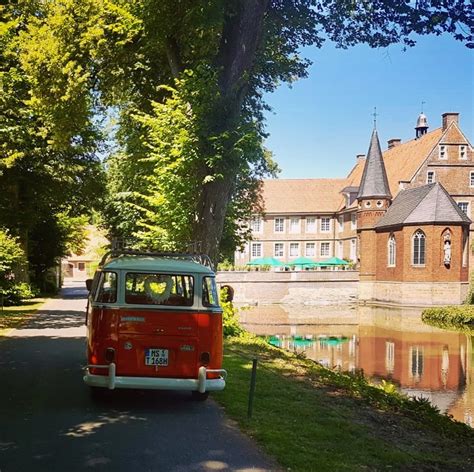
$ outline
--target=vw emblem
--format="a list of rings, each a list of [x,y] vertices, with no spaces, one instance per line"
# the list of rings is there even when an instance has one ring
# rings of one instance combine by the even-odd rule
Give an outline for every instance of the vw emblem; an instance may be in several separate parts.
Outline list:
[[[131,342],[125,342],[124,345],[124,349],[127,350],[131,350],[132,348],[133,347]]]

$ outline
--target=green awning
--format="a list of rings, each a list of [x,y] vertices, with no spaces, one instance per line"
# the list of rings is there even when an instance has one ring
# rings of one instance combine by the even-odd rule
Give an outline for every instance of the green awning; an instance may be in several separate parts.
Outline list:
[[[304,266],[315,266],[316,264],[316,262],[310,259],[303,256],[301,256],[294,260],[287,263],[287,265],[291,265],[291,266],[295,265]]]
[[[321,261],[316,264],[319,266],[333,266],[346,265],[350,264],[346,261],[342,259],[335,257],[333,257],[325,261]]]
[[[272,257],[264,257],[262,258],[258,258],[251,261],[247,263],[247,265],[252,266],[268,266],[277,267],[284,266],[285,264],[277,259],[276,259]]]

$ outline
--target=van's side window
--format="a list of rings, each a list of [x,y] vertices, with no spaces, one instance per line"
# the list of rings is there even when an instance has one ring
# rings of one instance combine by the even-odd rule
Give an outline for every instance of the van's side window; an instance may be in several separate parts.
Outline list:
[[[210,307],[215,307],[219,306],[219,303],[217,293],[216,285],[214,277],[203,277],[202,298],[202,302],[203,306]]]
[[[95,299],[96,302],[105,303],[115,303],[117,300],[117,274],[114,272],[108,272],[106,271],[101,273],[97,295]]]
[[[188,275],[147,273],[127,273],[125,285],[125,303],[130,304],[158,305],[175,306],[193,306],[193,277]]]

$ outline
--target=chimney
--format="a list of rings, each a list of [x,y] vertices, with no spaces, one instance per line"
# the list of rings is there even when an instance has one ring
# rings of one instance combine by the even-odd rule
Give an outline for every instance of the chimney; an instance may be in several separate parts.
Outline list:
[[[401,144],[401,139],[399,138],[393,138],[389,140],[388,141],[388,149],[391,149]]]
[[[366,155],[364,154],[360,154],[356,155],[357,162],[358,161],[366,159]]]
[[[442,128],[444,132],[454,121],[457,125],[458,123],[459,113],[453,112],[442,113]]]

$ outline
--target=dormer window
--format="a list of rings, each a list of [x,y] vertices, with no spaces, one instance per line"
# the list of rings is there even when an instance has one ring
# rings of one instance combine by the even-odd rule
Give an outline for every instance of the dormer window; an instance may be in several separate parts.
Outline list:
[[[459,148],[459,159],[464,160],[468,159],[467,158],[467,146],[463,145],[460,145]]]
[[[439,159],[441,159],[443,160],[447,159],[447,150],[445,145],[440,145],[439,148]]]
[[[428,171],[427,174],[427,178],[426,183],[429,184],[434,183],[435,181],[435,172],[433,171]]]

